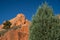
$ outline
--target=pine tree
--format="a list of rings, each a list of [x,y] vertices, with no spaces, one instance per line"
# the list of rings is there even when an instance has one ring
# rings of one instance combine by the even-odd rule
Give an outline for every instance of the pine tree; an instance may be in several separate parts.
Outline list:
[[[3,29],[9,29],[11,25],[11,22],[7,21],[4,23],[3,22],[4,27],[3,25]]]
[[[40,7],[39,7],[37,12],[36,15],[33,16],[31,25],[29,29],[30,34],[29,35],[29,40],[60,40],[60,19],[59,19],[55,16],[54,16],[52,8],[47,5],[47,3],[45,3]]]

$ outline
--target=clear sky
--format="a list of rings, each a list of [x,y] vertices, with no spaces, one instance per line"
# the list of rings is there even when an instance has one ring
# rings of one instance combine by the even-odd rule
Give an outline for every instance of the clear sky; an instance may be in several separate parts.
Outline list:
[[[46,1],[48,4],[48,5],[52,7],[55,15],[60,13],[60,0],[0,0],[0,25],[4,20],[8,20],[15,17],[18,13],[23,13],[29,21],[30,20],[32,19],[32,15],[36,13],[37,8],[44,2]]]

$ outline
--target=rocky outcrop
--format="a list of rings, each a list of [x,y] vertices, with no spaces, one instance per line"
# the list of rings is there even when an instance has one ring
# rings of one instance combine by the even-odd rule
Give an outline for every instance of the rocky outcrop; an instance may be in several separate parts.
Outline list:
[[[60,20],[60,14],[59,14],[55,17],[58,17]]]
[[[18,14],[16,17],[10,20],[8,20],[12,23],[11,28],[16,26],[21,28],[17,29],[18,30],[11,30],[5,33],[4,36],[0,36],[0,40],[28,40],[29,34],[29,29],[30,21],[27,20],[23,14]],[[0,28],[1,30],[2,28],[3,24]]]

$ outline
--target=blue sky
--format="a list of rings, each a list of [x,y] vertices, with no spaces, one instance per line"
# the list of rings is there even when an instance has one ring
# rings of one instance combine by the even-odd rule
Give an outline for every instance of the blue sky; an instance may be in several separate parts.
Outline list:
[[[30,20],[32,19],[32,14],[33,16],[36,12],[38,8],[42,3],[46,1],[48,4],[48,5],[52,7],[55,15],[59,14],[60,12],[60,0],[0,0],[0,24],[3,23],[4,20],[8,20],[15,17],[18,13],[23,13],[29,21]]]

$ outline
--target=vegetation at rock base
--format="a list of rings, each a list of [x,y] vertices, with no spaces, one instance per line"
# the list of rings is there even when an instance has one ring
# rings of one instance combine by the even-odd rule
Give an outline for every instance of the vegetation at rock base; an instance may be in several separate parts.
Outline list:
[[[3,29],[0,31],[0,37],[3,36],[4,36],[4,34],[9,30]]]
[[[38,10],[34,16],[33,16],[31,25],[29,29],[29,34],[30,32],[29,36],[29,40],[60,40],[60,19],[58,17],[54,16],[54,14],[52,8],[47,5],[47,3],[45,3],[41,5],[42,6],[38,8]]]

